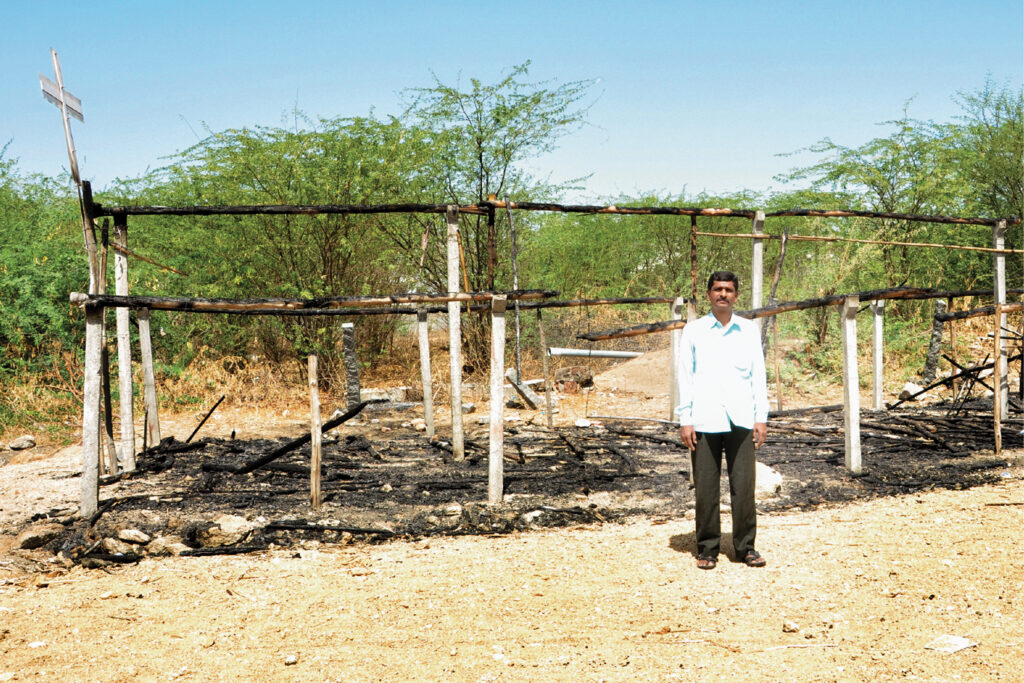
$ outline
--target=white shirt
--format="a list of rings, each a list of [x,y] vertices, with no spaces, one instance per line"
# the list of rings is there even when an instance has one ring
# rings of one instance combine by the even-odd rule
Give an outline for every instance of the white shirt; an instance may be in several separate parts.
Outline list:
[[[731,431],[732,425],[752,429],[755,423],[767,423],[768,403],[765,367],[759,327],[752,321],[734,315],[725,327],[711,313],[686,325],[683,330],[678,369],[680,405],[675,410],[680,425],[692,425],[697,432],[718,433]]]

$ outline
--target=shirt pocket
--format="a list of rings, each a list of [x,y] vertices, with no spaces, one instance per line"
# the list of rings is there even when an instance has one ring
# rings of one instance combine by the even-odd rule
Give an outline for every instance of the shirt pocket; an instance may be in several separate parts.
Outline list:
[[[752,374],[753,366],[752,359],[748,356],[744,354],[737,354],[732,358],[731,365],[734,371],[738,377],[745,379],[749,378]]]

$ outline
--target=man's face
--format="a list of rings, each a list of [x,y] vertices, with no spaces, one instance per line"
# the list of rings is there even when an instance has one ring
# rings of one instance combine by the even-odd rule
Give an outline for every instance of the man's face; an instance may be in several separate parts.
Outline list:
[[[734,283],[730,281],[713,281],[711,289],[707,293],[710,304],[714,313],[730,313],[732,310],[737,300],[737,291]]]

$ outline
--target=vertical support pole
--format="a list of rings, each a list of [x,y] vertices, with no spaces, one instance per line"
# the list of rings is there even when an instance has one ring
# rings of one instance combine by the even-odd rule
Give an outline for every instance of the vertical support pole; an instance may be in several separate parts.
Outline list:
[[[861,473],[860,412],[859,381],[857,363],[856,313],[859,306],[859,296],[847,296],[840,308],[841,322],[844,377],[844,402],[845,466],[852,475]]]
[[[519,291],[517,239],[516,231],[508,197],[505,197],[505,206],[510,226],[511,253],[513,281],[513,290]],[[515,354],[514,358],[516,375],[516,380],[522,383],[521,364],[521,327],[519,298],[516,298],[513,303],[514,309],[515,335]]]
[[[102,318],[104,310],[100,307],[86,306],[86,330],[85,371],[83,389],[83,412],[82,433],[83,457],[82,492],[80,506],[80,517],[89,519],[98,509],[98,482],[100,462],[100,414]]]
[[[757,210],[753,219],[752,230],[754,235],[752,249],[751,284],[751,309],[761,308],[763,304],[763,273],[764,239],[758,235],[763,235],[765,216],[763,211]],[[756,318],[759,329],[763,328],[764,318]]]
[[[349,410],[361,401],[361,390],[354,323],[342,323],[344,354],[344,360],[346,376],[346,406]]]
[[[553,429],[553,405],[554,401],[553,396],[554,386],[551,380],[550,365],[550,361],[542,317],[542,310],[538,307],[536,310],[539,340],[540,350],[542,361],[545,385],[546,419],[548,429]]]
[[[105,474],[117,474],[119,465],[119,459],[113,435],[112,400],[110,386],[109,359],[109,352],[106,342],[105,328],[101,337],[101,369],[103,404],[103,423],[105,438],[105,457],[103,468]]]
[[[450,374],[451,386],[450,393],[453,459],[458,462],[465,458],[462,406],[462,360],[460,307],[457,301],[448,301],[449,346],[450,350]],[[449,205],[446,212],[447,228],[447,281],[449,294],[455,295],[459,290],[459,221],[458,206]]]
[[[994,255],[994,285],[995,301],[997,308],[996,324],[1000,330],[1006,325],[1006,314],[1001,312],[1000,307],[1007,304],[1005,254],[997,251]],[[999,372],[995,373],[994,381],[1000,385],[1000,391],[996,393],[1000,398],[1000,409],[1003,414],[1007,413],[1009,395],[1007,350],[999,334],[998,343],[993,353],[998,357]],[[1005,236],[1007,225],[1006,220],[999,220],[993,227],[993,248],[1000,250],[1005,249]]]
[[[428,315],[425,310],[418,310],[417,315],[417,322],[420,368],[426,435],[429,441],[435,437],[435,427],[430,355]]]
[[[676,409],[679,405],[680,400],[679,381],[679,355],[681,346],[682,328],[670,331],[670,400],[668,421],[675,422]],[[670,316],[672,320],[681,320],[686,303],[685,299],[681,297],[676,297],[670,307]]]
[[[313,510],[318,510],[321,505],[321,463],[322,451],[320,399],[318,385],[318,355],[314,353],[308,356],[308,383],[309,387],[311,416],[310,420],[311,446],[310,477],[310,502]]]
[[[873,397],[872,410],[879,411],[884,409],[883,397],[884,361],[883,346],[884,314],[885,300],[875,300],[870,303],[873,316]]]
[[[1006,400],[1008,391],[998,379],[1003,371],[1005,361],[1000,351],[1002,347],[1002,319],[1003,313],[1001,304],[997,303],[995,307],[994,354],[994,375],[997,380],[993,384],[993,410],[995,454],[1000,455],[1002,451],[1001,426],[1004,400]]]
[[[499,505],[503,499],[503,452],[504,395],[505,313],[507,302],[505,295],[496,295],[491,301],[491,323],[492,337],[490,367],[490,399],[488,482],[488,504]]]
[[[150,326],[150,311],[147,307],[138,311],[138,320],[140,343],[140,353],[143,370],[144,396],[147,434],[146,439],[150,447],[160,444],[161,438],[158,409],[158,401],[156,389]]]
[[[103,408],[103,423],[105,438],[105,449],[106,457],[103,463],[103,471],[107,474],[114,474],[118,472],[119,460],[115,440],[113,434],[113,421],[109,366],[110,362],[109,353],[106,341],[106,309],[102,315],[101,354],[101,365]],[[106,294],[108,272],[107,271],[109,248],[109,223],[105,218],[101,225],[102,249],[99,254],[99,268],[97,282],[97,294]]]
[[[129,308],[120,307],[115,310],[118,350],[120,401],[121,418],[120,422],[122,467],[129,472],[136,470],[135,448],[133,388]],[[129,292],[127,256],[121,249],[127,249],[127,223],[126,216],[122,214],[114,218],[115,238],[115,245],[121,248],[115,250],[115,293],[119,296],[127,296]]]
[[[780,370],[779,355],[778,325],[776,317],[773,316],[770,323],[773,335],[772,347],[773,351],[773,370],[776,384],[777,410],[781,412],[783,409],[783,390]]]
[[[957,346],[956,327],[955,320],[949,320],[948,325],[950,340],[950,358],[957,363]],[[957,396],[960,384],[960,380],[953,380],[950,385],[953,395]],[[955,300],[952,296],[947,299],[947,308],[948,312],[953,313]]]
[[[697,230],[697,215],[690,215],[690,250],[691,272],[691,300],[696,302],[698,295],[698,271]]]

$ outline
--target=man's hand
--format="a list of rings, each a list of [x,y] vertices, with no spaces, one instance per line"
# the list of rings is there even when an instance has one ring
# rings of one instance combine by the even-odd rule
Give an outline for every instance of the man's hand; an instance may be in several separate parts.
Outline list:
[[[697,442],[696,431],[692,425],[683,425],[680,430],[680,434],[682,442],[686,447],[692,450],[696,450]]]
[[[753,430],[753,437],[755,449],[759,449],[766,439],[767,433],[767,427],[766,423],[755,423]]]

